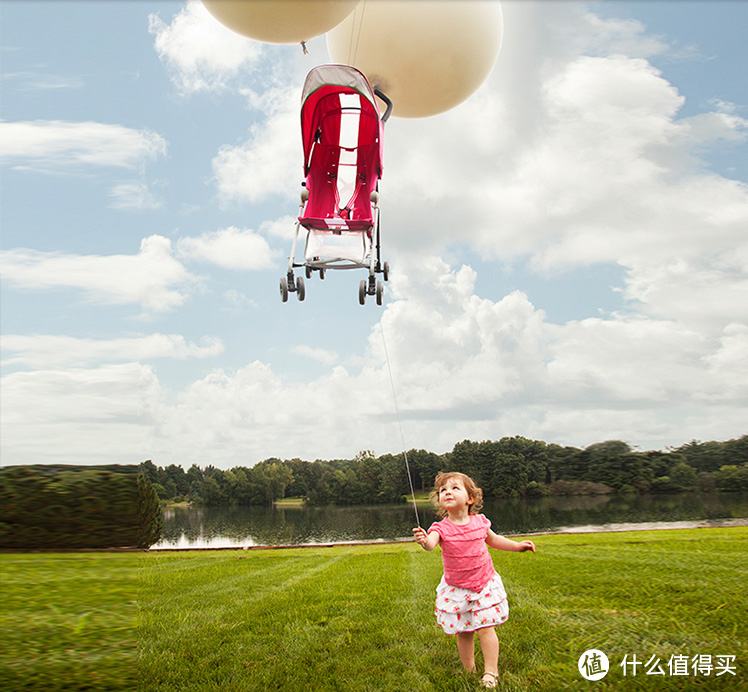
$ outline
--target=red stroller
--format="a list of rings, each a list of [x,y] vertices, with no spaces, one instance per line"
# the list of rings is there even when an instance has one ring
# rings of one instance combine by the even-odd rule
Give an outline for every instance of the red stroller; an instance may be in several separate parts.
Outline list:
[[[380,250],[378,184],[382,174],[382,143],[383,127],[392,110],[392,103],[378,90],[372,88],[364,75],[356,68],[340,65],[322,65],[310,70],[303,87],[301,115],[305,179],[302,185],[300,210],[286,276],[280,279],[281,299],[286,302],[290,292],[296,292],[300,302],[305,298],[304,276],[294,277],[294,267],[305,267],[306,278],[310,278],[316,270],[324,280],[327,269],[369,268],[369,278],[359,284],[359,301],[363,306],[367,295],[375,295],[379,306],[383,300],[383,282],[376,280],[375,273],[382,273],[385,282],[389,277],[389,263],[381,263]],[[297,262],[295,256],[301,226],[307,231],[303,262]],[[375,94],[388,106],[381,118]]]

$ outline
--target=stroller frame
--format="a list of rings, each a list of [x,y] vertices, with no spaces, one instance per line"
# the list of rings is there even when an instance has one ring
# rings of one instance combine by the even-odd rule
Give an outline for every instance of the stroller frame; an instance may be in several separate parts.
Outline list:
[[[323,280],[328,269],[368,269],[369,277],[359,283],[359,301],[363,306],[367,295],[375,295],[379,306],[383,301],[384,284],[375,277],[380,272],[386,282],[389,278],[389,264],[381,261],[379,186],[382,170],[382,142],[383,126],[392,111],[392,103],[381,91],[372,88],[365,76],[357,68],[341,65],[322,65],[312,69],[307,76],[302,93],[301,125],[304,154],[305,179],[302,183],[301,199],[287,272],[280,282],[281,300],[286,303],[289,293],[295,292],[301,302],[305,297],[304,276],[295,277],[294,269],[304,267],[307,280],[317,271]],[[302,226],[307,231],[303,262],[295,259]],[[375,96],[379,97],[388,107],[382,116]]]

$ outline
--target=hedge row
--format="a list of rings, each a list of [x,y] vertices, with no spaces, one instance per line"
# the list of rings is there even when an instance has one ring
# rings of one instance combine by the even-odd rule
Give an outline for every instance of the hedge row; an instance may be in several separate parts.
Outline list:
[[[159,540],[161,533],[161,515],[156,494],[150,482],[139,472],[137,466],[84,467],[79,466],[18,466],[0,469],[0,549],[44,550],[59,549],[146,548]]]

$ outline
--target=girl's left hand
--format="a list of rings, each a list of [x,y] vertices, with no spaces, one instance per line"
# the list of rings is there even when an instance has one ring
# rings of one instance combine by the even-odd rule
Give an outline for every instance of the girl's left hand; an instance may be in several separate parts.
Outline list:
[[[531,550],[534,554],[536,550],[533,542],[529,540],[526,540],[518,543],[519,549],[518,547],[518,552],[523,552]]]
[[[414,539],[422,546],[427,542],[428,538],[426,531],[423,528],[419,527],[417,528],[413,528]]]

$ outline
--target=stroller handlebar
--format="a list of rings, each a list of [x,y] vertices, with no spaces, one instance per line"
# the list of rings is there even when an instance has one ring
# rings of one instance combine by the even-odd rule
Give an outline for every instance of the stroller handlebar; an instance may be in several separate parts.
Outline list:
[[[387,107],[384,114],[382,115],[381,120],[386,123],[391,114],[393,107],[392,101],[377,87],[374,87],[373,91],[375,95],[385,102]]]

